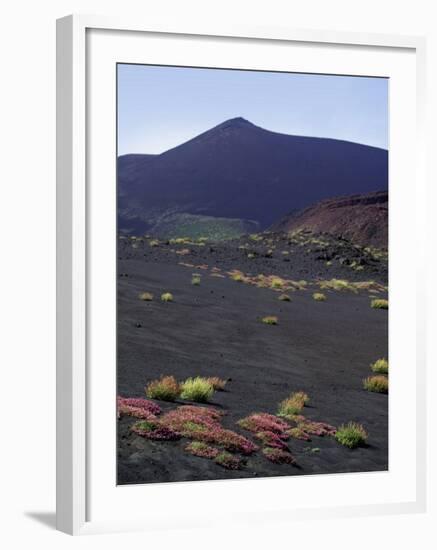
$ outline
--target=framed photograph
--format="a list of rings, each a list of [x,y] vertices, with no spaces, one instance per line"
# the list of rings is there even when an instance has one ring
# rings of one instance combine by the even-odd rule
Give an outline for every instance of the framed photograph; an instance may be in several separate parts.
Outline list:
[[[425,43],[422,38],[257,28],[183,29],[96,17],[72,16],[58,20],[57,59],[58,302],[57,403],[57,528],[70,534],[235,522],[420,511],[425,508],[425,424],[424,265],[420,235],[425,223],[420,205],[426,200],[422,139]]]

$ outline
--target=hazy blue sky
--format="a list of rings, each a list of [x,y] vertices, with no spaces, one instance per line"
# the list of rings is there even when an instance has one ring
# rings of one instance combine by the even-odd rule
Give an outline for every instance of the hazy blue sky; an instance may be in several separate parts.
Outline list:
[[[130,153],[160,153],[177,145],[228,119],[240,116],[265,129],[288,134],[336,138],[384,148],[388,148],[388,79],[334,76],[210,69],[199,69],[118,64],[118,135],[119,155]]]

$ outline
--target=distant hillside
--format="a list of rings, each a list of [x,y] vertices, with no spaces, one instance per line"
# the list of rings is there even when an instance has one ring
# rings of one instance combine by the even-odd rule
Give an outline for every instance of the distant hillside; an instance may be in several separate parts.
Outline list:
[[[387,248],[388,244],[388,192],[383,191],[361,195],[355,195],[330,199],[319,202],[299,212],[293,212],[272,226],[271,230],[288,232],[301,229],[310,230],[316,232],[325,232],[338,237],[346,238],[358,244],[383,248]]]
[[[381,149],[338,140],[285,135],[265,130],[239,117],[227,121],[184,143],[159,155],[128,155],[118,158],[118,218],[120,230],[129,233],[153,232],[153,228],[163,224],[167,215],[182,215],[217,217],[242,221],[242,226],[255,223],[264,230],[292,209],[301,209],[321,199],[353,193],[364,193],[388,187],[388,152]]]

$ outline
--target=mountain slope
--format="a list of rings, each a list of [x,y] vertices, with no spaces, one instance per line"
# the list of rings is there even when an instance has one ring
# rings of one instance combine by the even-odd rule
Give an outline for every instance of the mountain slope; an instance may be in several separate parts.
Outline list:
[[[256,221],[262,230],[286,214],[291,209],[301,209],[318,200],[338,195],[373,191],[387,187],[388,152],[381,149],[338,140],[287,135],[271,132],[256,126],[241,117],[223,123],[177,147],[158,155],[130,155],[119,158],[118,165],[118,194],[119,228],[127,230],[135,226],[136,231],[149,229],[166,213],[184,213]]]
[[[280,231],[289,232],[302,229],[317,232],[326,232],[338,237],[346,238],[358,244],[383,248],[388,248],[388,195],[386,191],[367,194],[335,198],[322,201],[299,212],[289,214],[272,226],[272,231]]]

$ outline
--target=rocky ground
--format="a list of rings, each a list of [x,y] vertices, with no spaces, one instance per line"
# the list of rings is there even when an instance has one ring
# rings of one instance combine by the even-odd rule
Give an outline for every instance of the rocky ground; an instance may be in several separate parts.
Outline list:
[[[371,298],[387,298],[387,254],[324,235],[300,232],[292,236],[279,233],[255,235],[219,243],[159,240],[151,238],[120,238],[118,249],[118,394],[125,397],[144,397],[145,384],[163,375],[174,375],[179,381],[194,376],[216,376],[228,380],[225,390],[214,394],[209,405],[223,412],[223,425],[251,439],[251,435],[236,424],[238,420],[254,412],[276,413],[279,402],[295,391],[305,391],[311,399],[304,412],[307,419],[323,421],[335,426],[352,420],[361,423],[369,433],[367,445],[352,450],[342,446],[331,436],[313,436],[310,442],[291,438],[287,443],[297,464],[273,464],[259,452],[246,457],[241,470],[226,470],[212,461],[185,453],[186,441],[150,441],[131,432],[130,428],[136,419],[124,415],[118,422],[118,482],[122,484],[266,476],[386,470],[388,466],[388,395],[366,392],[361,381],[370,374],[370,363],[388,354],[388,311],[370,308]],[[260,321],[265,316],[277,316],[278,325],[266,325]],[[174,299],[166,304],[159,299],[163,292],[171,292]],[[151,292],[155,298],[151,301],[139,300],[140,292]],[[313,292],[324,292],[327,301],[318,302],[313,299]],[[165,413],[180,403],[159,403]],[[191,285],[193,272],[200,275],[200,286]],[[292,301],[279,301],[278,296],[287,293]],[[332,286],[332,279],[349,282]]]

